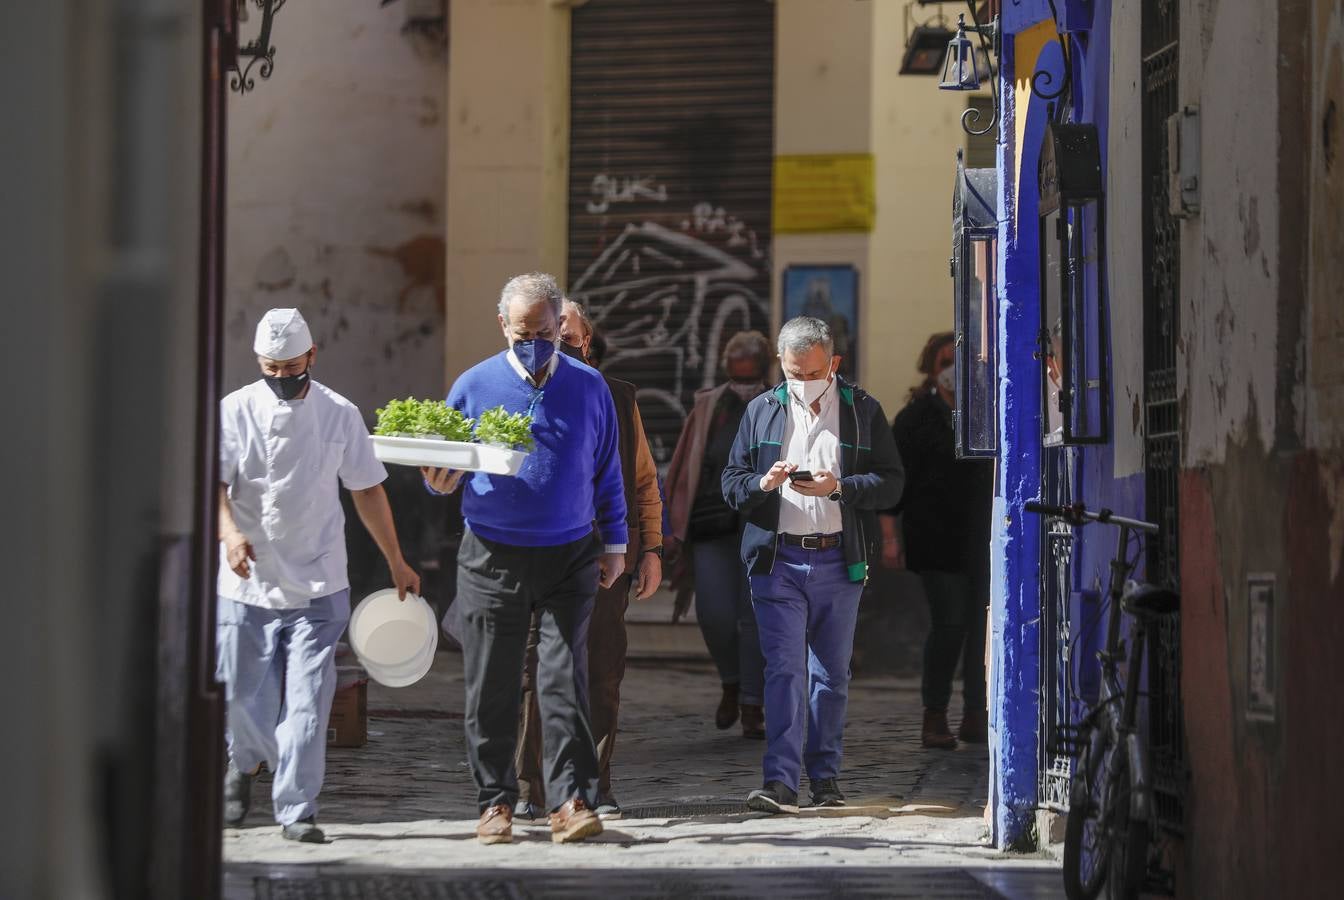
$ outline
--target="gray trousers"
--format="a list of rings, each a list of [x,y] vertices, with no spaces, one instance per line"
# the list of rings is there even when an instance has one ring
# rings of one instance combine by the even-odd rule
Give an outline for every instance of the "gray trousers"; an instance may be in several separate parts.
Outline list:
[[[467,749],[481,812],[495,804],[514,805],[519,797],[515,758],[528,633],[534,612],[538,620],[536,696],[541,718],[546,794],[552,810],[577,796],[596,807],[598,766],[586,699],[584,646],[587,622],[598,587],[600,542],[595,535],[555,547],[519,547],[486,540],[467,530],[459,547],[457,594],[454,604],[461,624],[466,695],[465,726]]]
[[[335,645],[344,630],[350,615],[349,589],[312,600],[306,608],[274,611],[220,597],[217,636],[217,675],[224,684],[227,703],[227,739],[230,758],[241,772],[251,772],[264,761],[273,773],[272,795],[276,821],[285,826],[318,813],[317,797],[324,781],[327,731],[336,684]]]

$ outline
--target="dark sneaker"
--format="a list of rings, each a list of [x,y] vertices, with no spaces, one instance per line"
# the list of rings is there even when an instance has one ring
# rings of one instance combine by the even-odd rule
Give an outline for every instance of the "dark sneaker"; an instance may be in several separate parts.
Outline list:
[[[838,786],[837,779],[833,778],[825,778],[812,781],[810,786],[811,802],[813,807],[841,807],[845,805],[845,798]]]
[[[316,826],[314,817],[311,816],[282,827],[282,837],[287,840],[309,843],[325,843],[325,834]]]
[[[618,820],[622,818],[622,811],[619,805],[613,797],[608,797],[599,800],[598,804],[594,810],[600,819],[605,820]]]
[[[250,809],[252,788],[256,776],[241,773],[230,760],[226,773],[224,783],[224,823],[226,827],[238,827],[243,823]]]
[[[762,789],[751,792],[748,797],[746,803],[750,810],[772,814],[785,813],[798,813],[799,809],[796,792],[790,789],[781,782],[777,781],[768,781]]]
[[[513,810],[513,818],[526,821],[535,821],[544,817],[544,812],[538,807],[534,805],[527,800],[520,798],[516,803]]]

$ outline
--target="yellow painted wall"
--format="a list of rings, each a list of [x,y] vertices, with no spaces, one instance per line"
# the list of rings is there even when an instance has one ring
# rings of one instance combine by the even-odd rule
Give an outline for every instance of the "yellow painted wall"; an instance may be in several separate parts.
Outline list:
[[[917,356],[931,333],[953,327],[952,283],[947,262],[951,253],[951,203],[956,167],[956,152],[967,140],[959,121],[968,95],[938,90],[938,77],[898,75],[905,42],[902,4],[872,2],[874,17],[871,33],[872,55],[871,134],[877,174],[877,226],[871,236],[867,303],[862,314],[863,385],[879,399],[890,417],[904,404],[908,389],[922,378],[915,370]]]
[[[446,220],[446,381],[449,385],[462,371],[505,345],[494,316],[500,288],[511,275],[540,269],[565,280],[568,142],[569,9],[548,0],[455,0],[451,5],[448,93]]]
[[[780,0],[776,4],[776,48],[775,155],[870,153],[871,30],[874,4],[839,0]],[[781,323],[781,281],[783,269],[794,264],[852,264],[859,270],[860,310],[867,308],[869,235],[865,233],[775,234],[772,244],[772,308],[776,331]],[[861,362],[867,353],[860,347]]]

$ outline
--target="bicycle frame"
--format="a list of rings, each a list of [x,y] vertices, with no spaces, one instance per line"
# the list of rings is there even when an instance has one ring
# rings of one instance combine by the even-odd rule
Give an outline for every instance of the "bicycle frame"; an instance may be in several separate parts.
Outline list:
[[[1052,516],[1078,527],[1090,522],[1116,525],[1119,530],[1116,548],[1109,567],[1104,647],[1097,653],[1101,667],[1098,701],[1078,723],[1083,742],[1078,766],[1074,770],[1064,849],[1064,877],[1066,893],[1076,900],[1092,900],[1108,878],[1113,889],[1119,879],[1121,896],[1137,896],[1150,858],[1153,811],[1151,772],[1146,743],[1138,728],[1138,707],[1145,649],[1152,617],[1147,606],[1135,606],[1127,611],[1130,542],[1135,532],[1154,534],[1159,530],[1155,524],[1113,515],[1108,509],[1090,513],[1081,503],[1061,507],[1032,500],[1024,504],[1026,511]],[[1133,627],[1127,641],[1123,630],[1126,613],[1133,613]],[[1121,680],[1121,664],[1126,665],[1125,680]]]
[[[1114,516],[1111,520],[1119,529],[1116,550],[1110,564],[1107,598],[1109,604],[1104,648],[1099,655],[1102,667],[1099,702],[1095,710],[1100,714],[1094,726],[1090,749],[1095,751],[1099,746],[1124,747],[1131,777],[1130,814],[1131,820],[1150,822],[1152,805],[1150,769],[1146,747],[1137,729],[1138,700],[1147,627],[1143,619],[1135,618],[1133,631],[1127,643],[1123,632],[1124,613],[1122,600],[1126,581],[1131,569],[1128,554],[1129,543],[1136,525],[1146,525]],[[1121,684],[1120,663],[1127,663],[1127,679]],[[1089,765],[1108,763],[1090,754]],[[1095,730],[1100,728],[1109,728],[1111,741]]]

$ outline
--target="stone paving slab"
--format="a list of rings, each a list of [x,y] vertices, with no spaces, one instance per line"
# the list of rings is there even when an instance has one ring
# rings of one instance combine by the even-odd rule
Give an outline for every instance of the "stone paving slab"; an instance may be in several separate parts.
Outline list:
[[[842,786],[851,800],[847,808],[773,817],[740,811],[745,794],[759,784],[762,743],[713,727],[712,716],[718,697],[717,679],[706,664],[632,663],[623,690],[622,729],[615,757],[614,790],[630,816],[610,823],[602,837],[577,845],[553,845],[545,823],[515,823],[515,844],[484,848],[474,841],[474,791],[464,754],[460,657],[441,652],[429,677],[401,691],[370,684],[370,743],[364,748],[331,751],[319,820],[331,843],[300,846],[280,839],[266,801],[269,784],[258,784],[257,805],[244,828],[225,830],[226,896],[232,900],[257,897],[580,896],[570,888],[506,872],[590,873],[589,897],[599,884],[611,896],[677,896],[647,878],[651,893],[628,894],[629,872],[686,872],[686,896],[750,896],[779,890],[751,880],[784,868],[835,871],[838,896],[871,896],[863,878],[844,889],[842,871],[942,872],[965,893],[885,894],[889,896],[1058,896],[1057,862],[1042,857],[1005,855],[988,846],[983,813],[988,764],[983,746],[948,752],[920,749],[917,682],[892,678],[856,680],[852,686]],[[483,866],[498,876],[496,893],[462,893],[461,885],[477,882]],[[380,885],[393,876],[403,893],[382,893]],[[723,882],[725,868],[748,874]],[[348,893],[333,893],[348,878]]]

